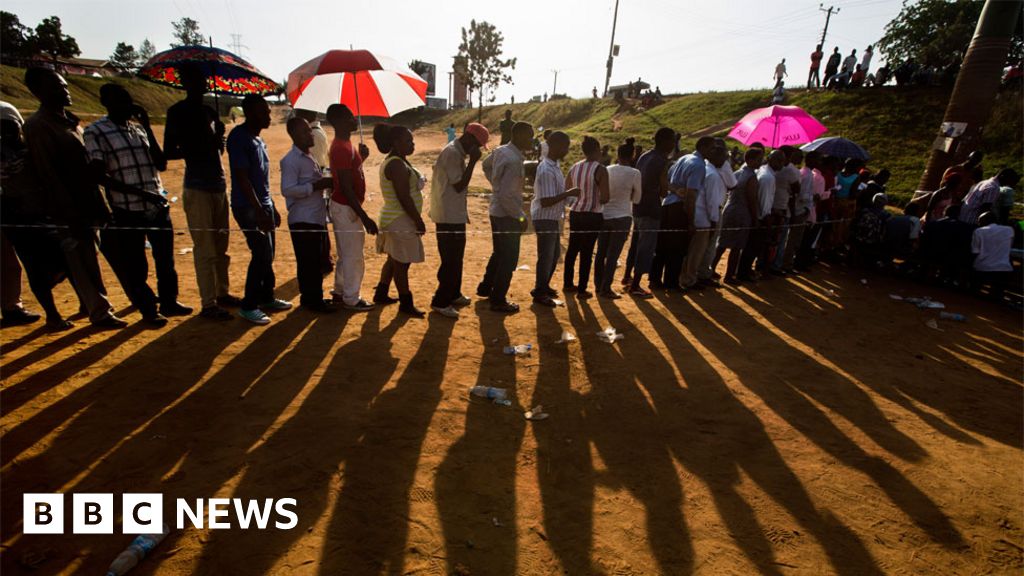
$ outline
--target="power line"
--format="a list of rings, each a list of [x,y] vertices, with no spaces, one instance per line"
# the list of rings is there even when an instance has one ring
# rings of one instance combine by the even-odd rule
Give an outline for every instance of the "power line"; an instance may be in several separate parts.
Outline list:
[[[233,53],[239,56],[243,56],[243,49],[248,49],[249,47],[241,43],[242,34],[238,33],[231,33],[230,35],[232,39],[229,45],[231,48]]]
[[[819,11],[826,13],[826,19],[820,43],[821,46],[824,47],[830,21],[831,15],[834,13],[839,13],[841,9],[830,6],[827,10],[823,8],[823,4],[819,4]]]

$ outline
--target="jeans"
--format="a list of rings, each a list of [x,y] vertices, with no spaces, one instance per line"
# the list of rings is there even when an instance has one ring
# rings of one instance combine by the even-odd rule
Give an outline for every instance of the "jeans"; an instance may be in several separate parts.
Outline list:
[[[466,245],[466,224],[456,224],[436,223],[438,253],[440,257],[440,265],[437,272],[438,287],[433,297],[431,306],[442,308],[448,307],[457,299],[462,296],[461,289],[463,274],[464,257]]]
[[[323,304],[323,284],[322,265],[324,253],[325,240],[328,236],[326,225],[298,222],[289,224],[290,234],[296,259],[297,277],[300,294],[300,304],[308,306],[318,306]]]
[[[630,250],[634,255],[635,265],[633,273],[634,285],[639,286],[640,277],[651,272],[659,234],[657,231],[660,225],[660,217],[641,216],[635,219],[635,229],[634,238]]]
[[[632,217],[627,217],[608,219],[604,220],[602,231],[598,239],[597,251],[595,261],[595,286],[598,292],[607,292],[611,291],[618,260],[629,234],[632,223]]]
[[[779,227],[777,231],[777,241],[773,260],[771,266],[771,268],[777,271],[783,269],[784,265],[786,249],[791,231],[789,225],[791,221],[790,216],[782,216],[779,223]]]
[[[477,295],[489,298],[493,305],[503,304],[507,302],[507,296],[514,271],[518,264],[521,237],[523,229],[521,221],[513,217],[499,217],[491,216],[492,237],[493,251],[487,265],[484,277],[477,288]]]
[[[235,219],[239,226],[245,230],[243,233],[251,253],[251,258],[247,271],[244,294],[241,307],[243,311],[256,310],[259,305],[274,300],[274,291],[276,280],[273,267],[275,251],[275,230],[264,232],[257,230],[257,210],[263,210],[273,215],[272,207],[261,206],[256,208],[252,207],[234,208],[233,212]]]
[[[114,208],[112,212],[114,219],[113,228],[106,228],[101,231],[101,250],[113,269],[127,296],[143,315],[156,314],[158,302],[164,305],[176,303],[178,292],[178,278],[174,264],[174,238],[169,211],[161,210],[154,212],[130,211]],[[148,262],[145,245],[147,238],[150,243],[157,276],[157,296],[148,285]],[[157,228],[160,230],[121,230],[117,227],[142,228]]]
[[[661,230],[658,236],[656,258],[651,271],[651,280],[661,282],[668,287],[678,287],[682,269],[682,265],[688,249],[688,237],[691,226],[687,214],[685,201],[675,203],[662,207]]]
[[[561,249],[560,242],[560,220],[546,220],[541,219],[532,221],[537,237],[537,251],[538,255],[536,267],[536,277],[534,291],[534,296],[543,296],[543,292],[551,290],[550,282],[556,268]]]
[[[588,286],[593,259],[594,249],[603,225],[603,218],[600,213],[584,212],[570,212],[570,230],[568,246],[566,253],[563,274],[563,285],[568,286],[576,285],[581,292],[586,290]],[[577,258],[579,258],[579,272],[578,283],[573,282]]]

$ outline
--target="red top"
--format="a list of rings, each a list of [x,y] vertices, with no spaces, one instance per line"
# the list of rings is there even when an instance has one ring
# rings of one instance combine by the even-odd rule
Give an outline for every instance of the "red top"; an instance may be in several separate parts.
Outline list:
[[[366,185],[364,172],[362,167],[363,159],[356,151],[349,140],[344,140],[335,138],[331,145],[329,155],[330,166],[333,182],[332,200],[343,205],[348,205],[348,201],[341,189],[339,176],[342,170],[352,171],[352,185],[355,196],[360,206],[364,202],[365,198]]]
[[[819,68],[821,59],[823,58],[823,51],[816,51],[811,54],[811,69],[815,70]]]

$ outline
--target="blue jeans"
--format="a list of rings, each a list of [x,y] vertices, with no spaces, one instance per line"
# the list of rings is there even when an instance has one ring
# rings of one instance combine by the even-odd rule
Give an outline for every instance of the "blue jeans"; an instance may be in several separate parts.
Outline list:
[[[244,295],[242,300],[241,309],[247,311],[256,310],[259,305],[273,300],[276,280],[273,268],[276,241],[274,231],[262,232],[257,230],[257,210],[263,210],[267,212],[273,217],[273,208],[262,206],[258,208],[246,207],[232,209],[235,220],[242,229],[248,246],[251,252],[251,258],[247,271]],[[275,219],[275,225],[279,222]]]
[[[543,296],[543,292],[550,291],[550,281],[556,268],[560,252],[560,236],[559,232],[560,224],[559,220],[546,220],[541,219],[532,221],[537,237],[537,251],[538,255],[536,267],[536,278],[534,290],[534,296]]]
[[[632,218],[628,216],[622,218],[604,219],[602,231],[599,236],[594,269],[595,285],[597,292],[607,292],[611,291],[618,260],[629,234],[632,223]]]
[[[493,252],[488,262],[483,280],[477,287],[478,296],[489,298],[492,304],[503,304],[507,302],[507,295],[514,271],[518,264],[522,228],[522,224],[518,219],[511,217],[491,217]]]
[[[651,270],[658,239],[658,229],[660,225],[660,218],[654,217],[636,217],[635,222],[636,231],[635,242],[636,250],[635,267],[633,275],[634,281],[634,286],[639,286],[639,278],[644,274],[649,274]]]

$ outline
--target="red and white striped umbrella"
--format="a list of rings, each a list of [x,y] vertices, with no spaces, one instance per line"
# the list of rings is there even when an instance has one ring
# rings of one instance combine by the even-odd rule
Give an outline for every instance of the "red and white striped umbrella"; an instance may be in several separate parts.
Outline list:
[[[345,104],[358,115],[389,117],[399,112],[425,105],[427,82],[405,65],[394,59],[365,50],[331,50],[303,64],[290,73],[287,82],[287,96],[294,108],[325,112],[330,105],[338,103]]]

